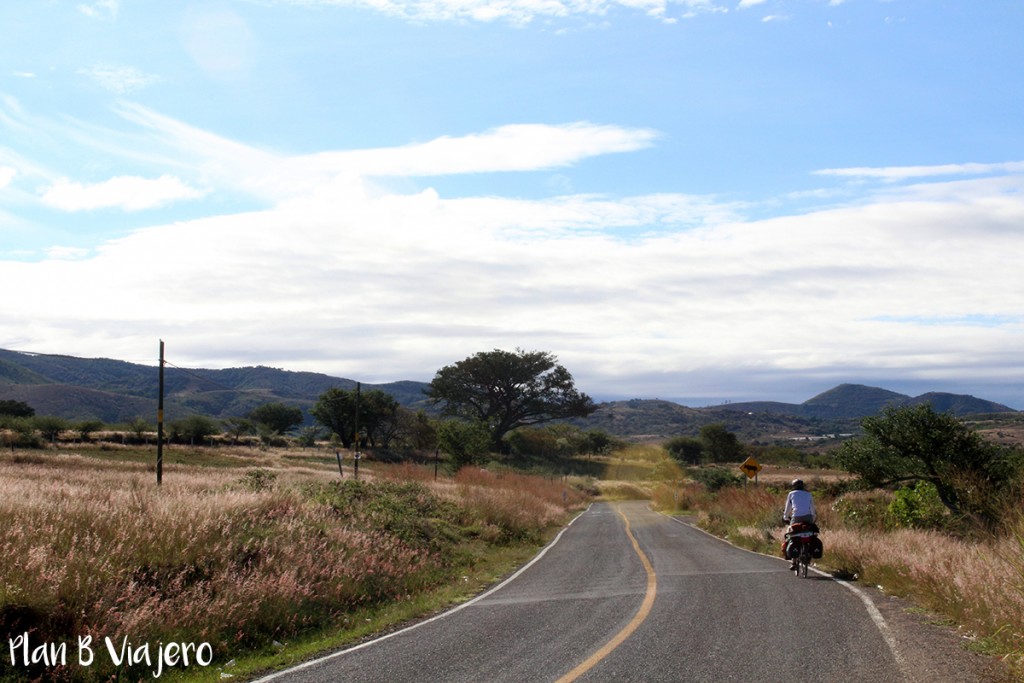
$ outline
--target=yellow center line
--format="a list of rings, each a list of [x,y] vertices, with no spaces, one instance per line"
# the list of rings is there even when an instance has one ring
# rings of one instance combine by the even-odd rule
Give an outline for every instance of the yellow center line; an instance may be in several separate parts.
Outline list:
[[[636,540],[631,531],[629,520],[619,507],[615,509],[625,522],[625,530],[633,546],[643,565],[647,575],[647,584],[645,597],[639,609],[630,622],[617,634],[602,647],[572,670],[557,680],[556,683],[569,683],[575,680],[587,672],[624,642],[640,625],[648,616],[653,606],[656,594],[657,580],[653,567]]]

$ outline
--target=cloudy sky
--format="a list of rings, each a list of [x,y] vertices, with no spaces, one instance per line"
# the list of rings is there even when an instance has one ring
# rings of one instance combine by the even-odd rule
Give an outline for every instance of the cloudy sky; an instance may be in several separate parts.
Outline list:
[[[802,401],[841,382],[860,382],[912,394],[954,390],[1024,408],[1024,3],[1019,0],[240,0],[177,2],[132,0],[54,0],[0,4],[0,348],[155,363],[160,338],[176,366],[216,368],[257,365],[321,372],[367,382],[431,379],[436,369],[486,349],[550,350],[594,398],[665,398],[691,405],[758,399]]]

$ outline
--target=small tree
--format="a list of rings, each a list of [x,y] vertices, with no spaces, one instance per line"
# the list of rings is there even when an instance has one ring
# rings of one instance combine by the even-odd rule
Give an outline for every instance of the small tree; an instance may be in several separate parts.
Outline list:
[[[703,448],[703,453],[711,462],[718,463],[738,461],[742,459],[743,448],[735,434],[728,431],[724,424],[711,424],[703,426],[700,430],[700,438]]]
[[[82,421],[76,424],[74,428],[83,442],[87,442],[90,441],[92,434],[102,429],[104,425],[103,421],[92,419]]]
[[[135,442],[140,443],[148,440],[148,433],[154,431],[154,428],[148,421],[138,415],[128,426],[128,428]]]
[[[356,439],[356,412],[358,403],[359,431],[364,433],[372,446],[376,446],[383,436],[387,441],[392,437],[391,426],[399,406],[393,397],[380,390],[371,390],[359,393],[355,390],[348,391],[338,388],[331,388],[322,394],[310,412],[317,421],[341,440],[345,448],[350,448]]]
[[[257,433],[257,427],[252,420],[238,416],[225,418],[222,422],[226,430],[226,434],[231,437],[233,444],[237,444],[243,436],[253,435]]]
[[[489,430],[481,423],[462,420],[448,420],[443,422],[438,426],[437,433],[438,446],[441,451],[449,455],[456,468],[477,462],[487,453],[490,440]]]
[[[315,447],[320,436],[320,428],[316,426],[309,426],[300,430],[297,438],[297,442],[301,447],[308,448]]]
[[[219,432],[217,425],[212,419],[202,415],[192,415],[172,423],[170,427],[172,439],[186,441],[193,445],[197,442],[201,442],[211,437]]]
[[[37,416],[32,419],[32,423],[35,428],[45,440],[53,444],[62,432],[70,428],[70,423],[65,419],[55,416]]]
[[[678,436],[670,439],[664,443],[664,447],[671,457],[682,464],[691,465],[696,465],[700,464],[704,448],[703,442],[697,438],[685,436]]]

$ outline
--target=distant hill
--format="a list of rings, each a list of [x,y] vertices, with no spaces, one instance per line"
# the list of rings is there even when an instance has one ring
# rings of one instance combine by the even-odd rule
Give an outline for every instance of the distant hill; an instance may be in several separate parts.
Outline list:
[[[932,392],[913,397],[884,389],[857,384],[842,384],[799,404],[772,402],[749,402],[728,404],[719,408],[756,414],[769,413],[827,420],[842,420],[857,419],[876,414],[889,405],[899,406],[930,403],[937,412],[950,412],[959,416],[984,413],[1017,412],[1005,405],[967,395]]]
[[[156,414],[159,380],[158,367],[107,359],[86,359],[62,355],[32,354],[0,349],[0,399],[20,400],[30,404],[40,415],[54,415],[73,420],[97,419],[110,424],[129,422],[139,416],[151,421]],[[165,417],[172,420],[196,413],[219,419],[246,414],[259,405],[278,402],[299,407],[306,414],[322,393],[332,387],[351,390],[357,381],[309,372],[296,372],[261,366],[217,370],[180,368],[167,364],[165,368]],[[400,404],[415,408],[425,406],[426,400],[423,391],[427,385],[421,382],[401,381],[385,384],[362,384],[364,390],[380,389],[393,396]]]
[[[705,424],[721,423],[745,440],[848,432],[857,428],[859,418],[879,412],[885,405],[910,405],[928,401],[940,412],[950,411],[957,415],[1017,412],[1003,405],[970,396],[935,392],[912,397],[879,388],[845,383],[799,404],[766,401],[737,403],[695,409],[669,401],[649,399],[604,402],[590,418],[570,421],[584,429],[602,429],[613,435],[652,440],[677,435],[696,435]],[[155,417],[158,388],[157,367],[108,359],[86,359],[60,355],[33,354],[0,349],[0,399],[25,401],[41,415],[54,415],[73,420],[97,419],[109,424],[130,422],[139,416],[151,422]],[[245,415],[257,406],[274,401],[300,407],[309,419],[309,410],[323,392],[332,387],[351,389],[357,385],[354,380],[307,372],[296,372],[262,366],[214,370],[181,368],[168,364],[165,369],[165,416],[170,421],[196,413],[219,419]],[[427,408],[424,382],[399,381],[385,384],[362,384],[365,390],[380,389],[411,409]]]

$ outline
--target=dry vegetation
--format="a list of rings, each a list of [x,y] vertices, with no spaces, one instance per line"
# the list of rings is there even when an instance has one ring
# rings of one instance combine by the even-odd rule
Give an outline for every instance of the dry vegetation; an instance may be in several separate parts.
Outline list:
[[[151,452],[107,449],[84,454],[51,451],[0,454],[0,577],[0,627],[11,635],[29,632],[32,644],[70,642],[67,667],[11,665],[10,657],[0,658],[0,676],[57,680],[104,680],[117,672],[109,658],[99,655],[90,667],[78,666],[73,648],[78,637],[91,636],[94,643],[128,637],[132,643],[209,642],[218,662],[280,647],[282,642],[342,624],[355,610],[402,601],[461,576],[493,548],[541,543],[548,528],[562,523],[586,496],[562,482],[535,477],[470,470],[434,481],[432,468],[364,463],[356,482],[348,462],[343,480],[331,458],[285,452],[174,449],[169,455],[162,486],[157,488],[153,471]],[[149,667],[120,671],[132,678],[149,678]],[[176,464],[198,459],[203,464]]]

